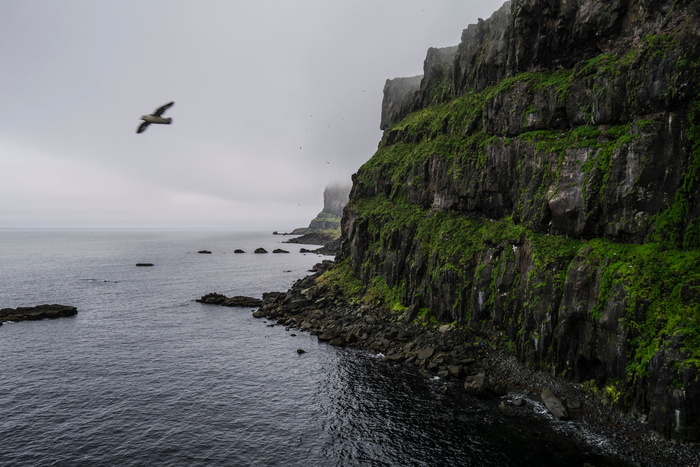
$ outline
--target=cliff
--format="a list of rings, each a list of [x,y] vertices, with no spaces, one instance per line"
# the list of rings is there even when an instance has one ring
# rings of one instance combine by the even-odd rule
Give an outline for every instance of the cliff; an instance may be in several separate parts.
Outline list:
[[[322,211],[312,220],[307,228],[296,229],[294,233],[306,234],[321,231],[335,229],[339,228],[343,210],[348,201],[351,188],[350,184],[339,184],[337,183],[326,186],[323,193],[324,203]]]
[[[327,186],[324,190],[324,204],[323,209],[310,223],[308,227],[295,229],[290,235],[302,235],[284,242],[289,243],[319,245],[324,245],[314,252],[329,255],[333,255],[337,253],[340,243],[340,228],[341,218],[344,208],[348,202],[351,184],[334,183]]]
[[[387,80],[382,112],[383,137],[376,154],[354,175],[350,200],[344,212],[338,266],[362,284],[361,291],[353,279],[354,293],[375,296],[389,313],[409,322],[455,323],[494,336],[494,343],[513,352],[526,365],[586,384],[630,416],[643,420],[664,436],[680,440],[700,441],[700,2],[688,0],[512,0],[491,17],[465,29],[458,47],[429,50],[421,77]]]

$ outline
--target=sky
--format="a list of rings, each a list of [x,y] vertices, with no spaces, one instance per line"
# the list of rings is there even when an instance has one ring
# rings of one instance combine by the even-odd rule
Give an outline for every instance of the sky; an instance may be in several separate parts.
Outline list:
[[[375,152],[381,137],[379,123],[385,79],[420,75],[428,48],[457,45],[466,26],[488,17],[504,3],[499,0],[0,0],[0,228],[198,228],[287,230],[307,225],[323,207],[323,189],[331,183],[351,183],[351,177]],[[163,115],[173,119],[172,125],[150,125],[144,133],[136,134],[140,117],[173,100],[176,104]]]

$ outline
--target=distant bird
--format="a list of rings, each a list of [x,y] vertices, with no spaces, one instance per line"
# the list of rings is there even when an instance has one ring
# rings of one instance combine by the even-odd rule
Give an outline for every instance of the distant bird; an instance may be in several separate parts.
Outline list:
[[[172,118],[162,117],[162,114],[169,108],[174,105],[173,101],[158,108],[153,114],[148,115],[144,115],[140,118],[145,121],[137,128],[137,133],[142,133],[151,123],[158,124],[172,124]]]

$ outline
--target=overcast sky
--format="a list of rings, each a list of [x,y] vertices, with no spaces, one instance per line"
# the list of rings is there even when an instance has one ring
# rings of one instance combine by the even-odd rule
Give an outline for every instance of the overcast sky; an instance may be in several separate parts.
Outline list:
[[[457,45],[466,26],[490,15],[503,4],[501,0],[0,0],[0,227],[173,227],[289,229],[306,225],[321,209],[323,188],[331,182],[346,181],[374,153],[381,136],[379,125],[383,85],[387,79],[421,74],[427,48]],[[141,116],[172,100],[176,104],[164,114],[174,119],[172,125],[151,125],[143,134],[136,134]]]

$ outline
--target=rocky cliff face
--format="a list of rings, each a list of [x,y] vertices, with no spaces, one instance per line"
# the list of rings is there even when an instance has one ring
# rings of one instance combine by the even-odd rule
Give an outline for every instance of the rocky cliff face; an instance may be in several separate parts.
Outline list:
[[[465,29],[458,47],[429,50],[423,77],[391,80],[386,83],[382,119],[384,135],[377,154],[358,171],[342,223],[343,247],[338,256],[368,288],[384,291],[385,303],[409,320],[431,317],[440,322],[455,322],[502,337],[522,362],[593,386],[621,410],[646,421],[663,435],[681,440],[700,440],[700,2],[688,0],[511,0],[489,18]]]
[[[346,184],[332,184],[327,186],[324,191],[324,206],[323,211],[333,214],[339,217],[342,216],[344,207],[348,203],[351,187],[350,182]]]

